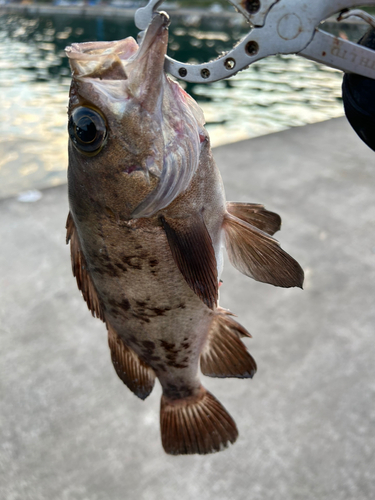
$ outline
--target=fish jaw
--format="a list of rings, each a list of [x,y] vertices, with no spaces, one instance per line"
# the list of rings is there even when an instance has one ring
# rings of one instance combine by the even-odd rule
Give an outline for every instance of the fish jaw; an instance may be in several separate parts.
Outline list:
[[[163,12],[156,14],[148,28],[140,47],[133,59],[129,61],[127,68],[129,79],[128,91],[134,99],[138,101],[141,106],[150,113],[157,111],[161,112],[161,101],[163,97],[163,84],[165,83],[164,62],[167,51],[168,43],[168,27],[170,23],[169,16]]]
[[[158,13],[151,22],[140,47],[132,37],[112,42],[93,42],[73,44],[65,49],[71,65],[73,80],[84,82],[91,85],[100,96],[114,106],[113,112],[120,114],[125,112],[125,107],[116,106],[119,99],[125,102],[130,99],[134,100],[151,112],[155,109],[162,93],[162,82],[164,75],[164,59],[167,51],[169,18],[166,13]]]
[[[74,44],[66,49],[72,69],[73,77],[70,93],[69,116],[78,108],[84,106],[98,110],[105,119],[107,126],[107,136],[105,145],[96,157],[85,158],[71,143],[69,150],[70,178],[76,185],[74,189],[79,191],[78,185],[91,190],[90,195],[101,208],[107,207],[121,219],[151,217],[167,206],[183,192],[187,190],[194,174],[198,168],[202,143],[207,134],[204,130],[204,117],[197,104],[177,83],[170,80],[164,73],[164,60],[167,48],[169,19],[165,13],[157,13],[153,19],[140,46],[131,38],[114,42],[97,42]],[[103,190],[103,184],[110,189]]]

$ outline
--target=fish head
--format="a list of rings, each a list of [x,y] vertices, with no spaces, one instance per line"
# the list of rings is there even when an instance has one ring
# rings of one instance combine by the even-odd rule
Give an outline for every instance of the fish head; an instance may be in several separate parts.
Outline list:
[[[201,144],[207,141],[203,115],[197,104],[178,84],[167,77],[164,71],[164,61],[167,49],[169,17],[164,13],[157,13],[150,24],[139,47],[133,38],[110,42],[93,42],[74,44],[66,49],[72,71],[72,79],[68,112],[69,118],[69,189],[71,204],[76,199],[89,199],[98,207],[106,207],[119,218],[127,219],[153,216],[172,202],[176,197],[187,189],[199,163]]]

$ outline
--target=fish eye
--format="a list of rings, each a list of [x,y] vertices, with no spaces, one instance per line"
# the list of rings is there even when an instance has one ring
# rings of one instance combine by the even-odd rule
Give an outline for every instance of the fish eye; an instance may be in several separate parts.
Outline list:
[[[97,111],[91,108],[85,107],[79,107],[73,111],[70,117],[68,125],[68,130],[70,138],[77,150],[86,155],[87,156],[94,156],[100,152],[105,143],[107,135],[107,126],[104,117]]]

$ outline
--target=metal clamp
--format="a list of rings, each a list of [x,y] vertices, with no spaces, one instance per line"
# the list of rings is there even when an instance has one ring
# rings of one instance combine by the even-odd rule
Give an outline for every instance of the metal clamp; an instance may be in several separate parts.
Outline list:
[[[341,18],[349,16],[347,12],[352,6],[375,5],[375,0],[234,0],[228,0],[245,18],[250,23],[251,31],[234,48],[214,61],[202,64],[186,64],[166,56],[165,71],[182,80],[198,83],[207,83],[227,78],[246,68],[253,63],[270,55],[283,54],[296,54],[337,69],[358,74],[375,79],[375,52],[363,46],[333,36],[317,28],[322,21],[339,12],[346,12]],[[157,8],[162,4],[163,0],[150,0],[147,6],[138,10],[135,15],[136,26],[141,30],[146,30]]]

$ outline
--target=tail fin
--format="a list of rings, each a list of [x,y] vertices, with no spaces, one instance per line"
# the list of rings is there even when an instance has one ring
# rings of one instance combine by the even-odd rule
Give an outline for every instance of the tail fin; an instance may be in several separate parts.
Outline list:
[[[165,452],[172,455],[189,454],[206,454],[220,451],[227,447],[229,443],[234,443],[239,435],[235,422],[216,398],[201,386],[198,396],[177,400],[170,400],[163,395],[161,401],[161,412],[160,417],[162,442]]]

